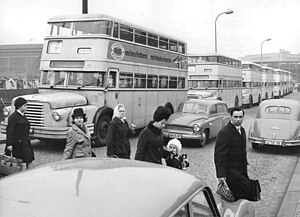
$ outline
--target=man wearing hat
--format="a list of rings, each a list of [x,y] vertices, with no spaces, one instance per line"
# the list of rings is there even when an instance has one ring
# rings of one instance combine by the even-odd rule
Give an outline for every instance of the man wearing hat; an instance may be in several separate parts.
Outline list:
[[[83,110],[82,108],[77,108],[73,110],[72,119],[73,119],[72,124],[72,126],[67,133],[67,137],[66,146],[63,155],[63,159],[65,160],[75,158],[90,157],[92,156],[91,143],[91,137],[89,131],[85,125],[84,123],[87,121],[86,115]]]
[[[168,108],[161,106],[159,106],[154,113],[153,117],[153,121],[150,121],[146,128],[142,130],[139,136],[137,147],[137,150],[135,156],[135,160],[137,160],[155,163],[160,164],[162,164],[162,158],[166,158],[169,154],[169,152],[163,149],[163,144],[162,129],[164,128],[165,124],[165,123],[171,114],[170,110]]]
[[[27,108],[27,102],[24,98],[20,97],[14,101],[15,111],[8,117],[7,134],[7,142],[5,150],[5,153],[9,155],[12,151],[12,156],[18,159],[22,159],[24,163],[26,163],[27,168],[29,168],[31,163],[34,159],[34,155],[29,136],[30,124],[25,115],[25,112]]]

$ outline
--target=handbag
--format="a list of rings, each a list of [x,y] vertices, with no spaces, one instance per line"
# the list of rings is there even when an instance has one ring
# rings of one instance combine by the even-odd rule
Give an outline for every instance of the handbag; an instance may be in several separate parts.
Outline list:
[[[3,154],[0,154],[0,173],[4,175],[8,175],[22,171],[26,169],[26,163],[23,163],[23,161],[14,157]]]
[[[232,202],[236,200],[235,199],[233,193],[229,188],[225,180],[221,180],[218,185],[217,188],[217,189],[216,193],[220,195],[222,199],[228,201],[228,202]]]

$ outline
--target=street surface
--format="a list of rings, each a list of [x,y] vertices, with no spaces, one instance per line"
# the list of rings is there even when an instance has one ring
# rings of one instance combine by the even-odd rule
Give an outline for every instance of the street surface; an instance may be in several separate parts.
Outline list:
[[[253,150],[251,145],[249,142],[247,146],[249,167],[248,169],[250,179],[259,179],[262,191],[261,194],[262,200],[254,203],[256,208],[256,217],[269,217],[276,216],[283,199],[300,153],[300,148],[286,148],[270,146],[271,147],[264,147],[258,150]],[[201,148],[188,144],[184,145],[182,152],[187,154],[190,166],[187,170],[187,172],[196,176],[203,180],[214,191],[216,191],[217,181],[213,158],[215,139],[212,139],[206,146]],[[36,160],[33,162],[34,166],[39,166],[44,164],[61,160],[64,148],[64,144],[60,143],[43,143],[37,140],[33,140],[32,142]],[[247,132],[256,114],[257,106],[255,106],[249,109],[245,109],[245,118],[243,124]],[[98,157],[106,157],[106,147],[101,147],[97,148],[93,148],[93,150]],[[131,159],[133,159],[135,154],[137,141],[138,137],[136,136],[130,139],[132,150]],[[285,98],[300,99],[300,93],[295,92],[285,97]],[[4,149],[4,145],[0,145],[0,150]]]

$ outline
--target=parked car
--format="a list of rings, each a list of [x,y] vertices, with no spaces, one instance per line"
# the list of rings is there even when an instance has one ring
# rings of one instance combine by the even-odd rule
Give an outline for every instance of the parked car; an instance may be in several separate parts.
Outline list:
[[[145,217],[176,216],[180,217],[201,216],[224,216],[232,215],[240,217],[244,216],[251,217],[255,215],[254,205],[249,201],[241,200],[231,203],[220,200],[203,181],[183,171],[161,165],[125,159],[102,158],[82,158],[53,163],[5,177],[0,180],[1,195],[0,200],[0,217],[54,217],[92,217],[97,216],[114,217],[118,216],[127,217]]]
[[[248,137],[248,141],[252,143],[252,147],[256,149],[261,146],[265,145],[288,146],[293,146],[300,145],[300,105],[299,101],[288,99],[270,99],[272,100],[263,101],[258,108],[258,111],[255,120],[251,126],[249,130]]]
[[[213,95],[213,93],[208,91],[200,90],[190,89],[192,90],[188,90],[188,99],[218,99],[217,97]]]
[[[201,147],[205,145],[210,138],[216,137],[221,128],[227,124],[230,119],[230,116],[228,112],[228,108],[226,103],[222,101],[218,100],[210,100],[190,99],[180,104],[176,112],[170,116],[168,120],[165,125],[163,132],[165,142],[173,138],[176,138],[180,140],[193,140]]]

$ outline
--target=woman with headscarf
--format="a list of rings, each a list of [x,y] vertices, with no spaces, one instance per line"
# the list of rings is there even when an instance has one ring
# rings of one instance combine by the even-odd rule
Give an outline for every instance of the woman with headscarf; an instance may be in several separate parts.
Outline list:
[[[72,126],[67,133],[67,139],[65,149],[63,153],[63,158],[64,160],[76,158],[90,157],[92,156],[91,143],[91,137],[89,131],[85,125],[84,123],[87,121],[86,115],[83,110],[82,108],[76,108],[73,112],[72,117],[73,121],[72,122]]]
[[[34,159],[34,155],[29,136],[30,124],[25,115],[25,111],[27,110],[27,102],[24,98],[20,97],[14,101],[15,111],[8,117],[7,134],[7,143],[5,151],[6,154],[10,154],[12,151],[12,156],[18,159],[22,159],[28,169]]]
[[[114,112],[112,120],[109,125],[107,133],[106,141],[107,149],[107,155],[108,157],[112,157],[130,159],[131,149],[129,140],[129,136],[133,134],[133,127],[132,130],[129,126],[125,116],[125,107],[123,104],[119,104],[114,108]]]

